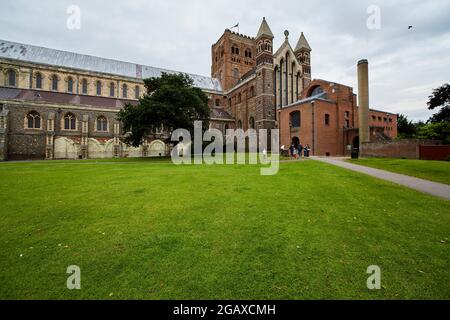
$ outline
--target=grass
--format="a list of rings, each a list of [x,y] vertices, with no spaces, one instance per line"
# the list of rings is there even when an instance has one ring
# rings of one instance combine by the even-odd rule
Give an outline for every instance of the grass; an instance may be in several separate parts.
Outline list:
[[[177,166],[160,159],[152,160],[0,163],[0,299],[350,299],[450,299],[450,265],[449,243],[450,225],[450,203],[443,200],[370,177],[314,161],[283,163],[277,176],[261,176],[258,166],[221,165],[211,166]],[[371,265],[379,265],[382,271],[382,291],[368,291],[366,269]],[[66,287],[68,265],[78,265],[81,269],[81,290],[69,291]]]
[[[356,160],[348,160],[351,162],[357,164],[375,168],[425,179],[450,185],[450,161],[430,161],[420,160],[398,159],[376,158],[364,158]]]

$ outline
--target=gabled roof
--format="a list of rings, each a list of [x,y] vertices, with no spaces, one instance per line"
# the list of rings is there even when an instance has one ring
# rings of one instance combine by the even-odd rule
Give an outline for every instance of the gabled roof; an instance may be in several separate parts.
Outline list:
[[[297,51],[301,49],[306,49],[310,51],[312,50],[306,38],[302,32],[295,49],[295,51]]]
[[[256,38],[258,38],[264,35],[269,37],[274,38],[274,36],[265,18],[266,17],[264,17],[258,32]]]
[[[160,76],[162,72],[171,73],[184,73],[180,72],[127,62],[104,58],[69,52],[53,49],[14,42],[4,40],[0,40],[0,58],[60,67],[95,72],[132,78],[141,79]],[[210,77],[186,73],[194,80],[194,86],[202,89],[218,91],[223,91],[219,80]]]

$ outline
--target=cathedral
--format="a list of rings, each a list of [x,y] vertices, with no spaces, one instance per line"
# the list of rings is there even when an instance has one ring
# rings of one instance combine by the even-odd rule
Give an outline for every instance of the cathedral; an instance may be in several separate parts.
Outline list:
[[[122,142],[124,134],[121,124],[116,120],[116,113],[127,103],[136,104],[145,93],[143,79],[160,76],[162,72],[178,73],[175,71],[13,42],[0,39],[0,160],[57,159],[78,159],[124,157],[156,157],[168,155],[171,147],[165,144],[167,133],[156,132],[147,138],[140,147],[130,147]],[[324,156],[347,155],[351,149],[359,147],[358,124],[358,103],[352,88],[338,83],[311,78],[311,48],[305,36],[302,32],[294,48],[290,44],[288,30],[284,34],[285,40],[278,50],[273,49],[274,36],[267,21],[264,17],[255,37],[239,34],[227,29],[211,49],[211,77],[190,74],[195,86],[201,89],[208,95],[211,112],[210,127],[221,130],[225,134],[227,129],[279,129],[281,145],[308,144],[313,155]],[[370,129],[370,141],[387,141],[397,136],[397,115],[382,111],[370,109],[368,113],[368,122]]]

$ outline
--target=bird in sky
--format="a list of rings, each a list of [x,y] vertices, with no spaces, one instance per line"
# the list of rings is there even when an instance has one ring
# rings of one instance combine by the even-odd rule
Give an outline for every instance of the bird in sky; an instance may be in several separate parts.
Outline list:
[[[412,30],[413,28],[413,26],[409,26],[408,29],[408,30]]]

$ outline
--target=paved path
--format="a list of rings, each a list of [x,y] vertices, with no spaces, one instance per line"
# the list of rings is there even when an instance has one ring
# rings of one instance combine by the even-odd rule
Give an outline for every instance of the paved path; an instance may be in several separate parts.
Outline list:
[[[450,186],[448,185],[421,179],[401,174],[394,173],[382,170],[359,165],[354,164],[344,161],[348,158],[330,158],[312,157],[312,159],[334,165],[385,180],[417,190],[426,193],[448,200],[450,200]]]

